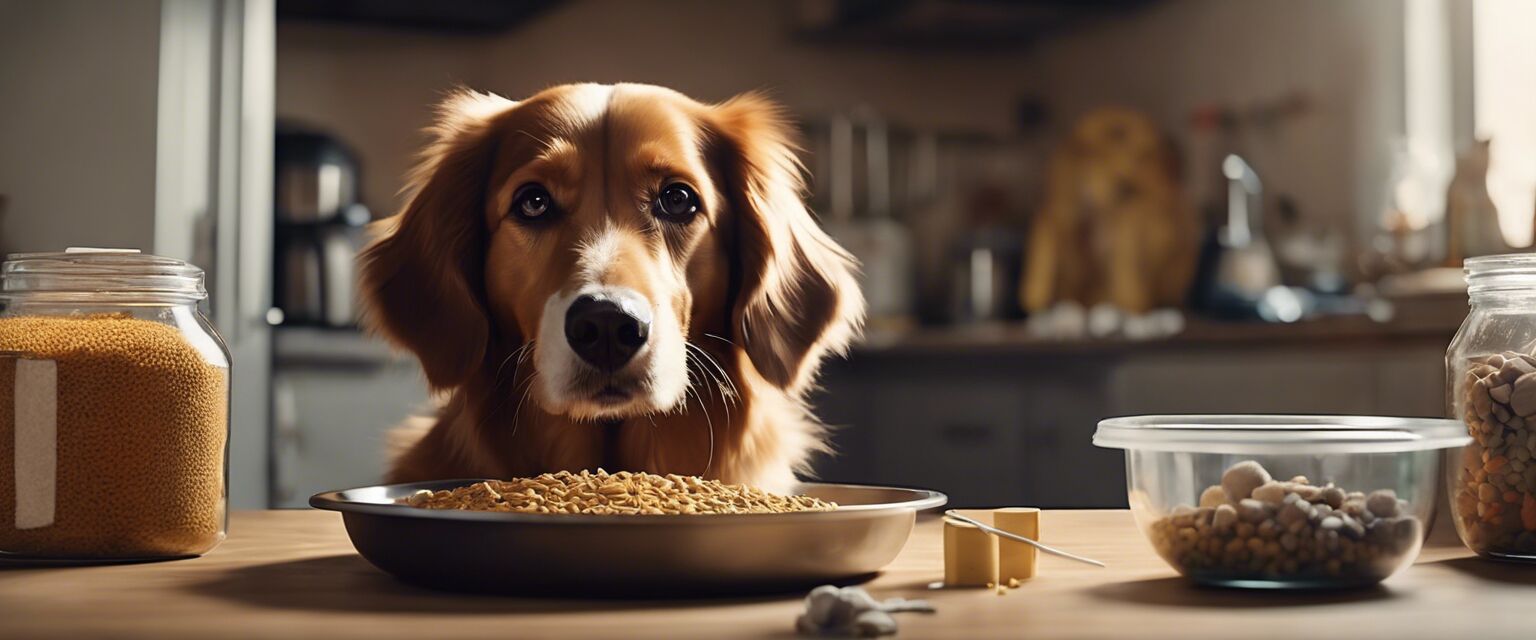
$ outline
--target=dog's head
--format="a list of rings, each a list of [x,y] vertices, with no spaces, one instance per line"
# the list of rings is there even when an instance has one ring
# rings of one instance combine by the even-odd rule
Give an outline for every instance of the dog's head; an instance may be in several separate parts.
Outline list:
[[[1157,190],[1176,180],[1177,163],[1171,146],[1153,121],[1140,112],[1120,107],[1101,107],[1081,117],[1056,154],[1057,175],[1064,175],[1075,195],[1094,207],[1113,207],[1147,196],[1147,192]]]
[[[457,388],[476,376],[495,378],[512,361],[533,363],[532,396],[548,413],[586,420],[614,419],[675,410],[682,403],[688,383],[687,358],[699,342],[715,340],[743,358],[762,380],[797,395],[809,383],[823,354],[847,347],[864,311],[848,255],[821,231],[803,205],[801,173],[781,111],[758,96],[746,95],[718,105],[703,105],[670,90],[640,85],[568,85],[549,89],[521,102],[464,90],[445,101],[404,210],[363,254],[363,290],[372,325],[419,357],[432,387]]]

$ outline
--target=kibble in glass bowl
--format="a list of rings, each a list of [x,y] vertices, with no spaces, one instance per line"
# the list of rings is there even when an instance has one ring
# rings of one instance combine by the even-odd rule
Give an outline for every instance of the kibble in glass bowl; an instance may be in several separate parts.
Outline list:
[[[1137,524],[1160,556],[1183,575],[1201,584],[1249,588],[1343,588],[1376,584],[1412,562],[1418,555],[1434,512],[1444,450],[1462,446],[1469,440],[1458,423],[1450,420],[1340,416],[1191,415],[1112,418],[1101,422],[1093,440],[1097,446],[1126,450],[1129,503]]]

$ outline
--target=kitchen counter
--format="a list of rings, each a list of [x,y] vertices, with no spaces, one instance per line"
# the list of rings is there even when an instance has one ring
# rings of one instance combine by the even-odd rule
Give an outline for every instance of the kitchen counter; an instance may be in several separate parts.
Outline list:
[[[1097,358],[1147,353],[1179,353],[1261,347],[1279,349],[1310,347],[1388,348],[1429,342],[1442,347],[1454,336],[1465,313],[1464,301],[1450,314],[1442,313],[1437,317],[1408,317],[1380,323],[1363,315],[1329,316],[1290,324],[1249,321],[1216,321],[1189,316],[1181,333],[1161,338],[1137,340],[1120,337],[1094,338],[1051,338],[1034,335],[1024,323],[979,324],[972,326],[933,327],[902,330],[867,329],[863,340],[854,346],[854,358],[886,359],[914,357],[960,357],[981,355],[1016,359],[1033,357],[1056,359],[1076,357]]]
[[[401,585],[354,554],[337,514],[311,511],[235,512],[229,540],[205,557],[174,562],[77,568],[19,568],[0,565],[0,638],[27,638],[99,636],[173,638],[235,637],[416,638],[493,637],[792,637],[792,622],[802,603],[798,596],[702,601],[591,601],[522,599],[444,594]],[[1530,637],[1532,603],[1536,597],[1536,568],[1479,561],[1453,540],[1436,540],[1413,566],[1376,588],[1359,591],[1288,594],[1201,589],[1187,585],[1154,555],[1126,511],[1047,511],[1042,522],[1046,540],[1109,563],[1104,570],[1042,556],[1040,577],[1000,597],[987,590],[928,590],[927,585],[943,574],[939,521],[922,519],[909,545],[886,572],[867,586],[877,596],[926,597],[938,607],[938,614],[899,614],[903,638],[1001,637],[1140,637],[1216,638],[1303,637],[1483,638]]]

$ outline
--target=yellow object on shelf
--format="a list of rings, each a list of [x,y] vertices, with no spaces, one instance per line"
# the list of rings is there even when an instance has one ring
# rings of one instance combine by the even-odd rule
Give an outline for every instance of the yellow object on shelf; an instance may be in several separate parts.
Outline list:
[[[998,580],[1000,584],[1010,580],[1027,581],[1035,576],[1039,550],[1025,543],[1009,540],[999,540]],[[993,510],[993,526],[1005,531],[1034,540],[1040,540],[1040,510],[1036,508],[1016,507]]]
[[[971,525],[946,521],[944,527],[945,587],[983,587],[997,583],[998,555],[998,543],[995,537]]]

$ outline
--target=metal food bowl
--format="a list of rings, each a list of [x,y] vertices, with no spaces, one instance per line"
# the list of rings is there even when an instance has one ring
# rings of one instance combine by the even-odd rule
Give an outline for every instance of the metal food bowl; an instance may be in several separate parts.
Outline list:
[[[872,577],[898,555],[912,531],[917,512],[944,506],[948,497],[935,491],[858,485],[804,483],[794,492],[838,503],[836,511],[773,514],[632,515],[534,514],[423,509],[395,503],[419,490],[445,490],[482,481],[476,478],[365,487],[317,494],[309,500],[312,507],[341,512],[349,537],[360,554],[375,566],[408,583],[445,590],[555,596],[662,597],[792,592],[825,583],[851,583]]]

